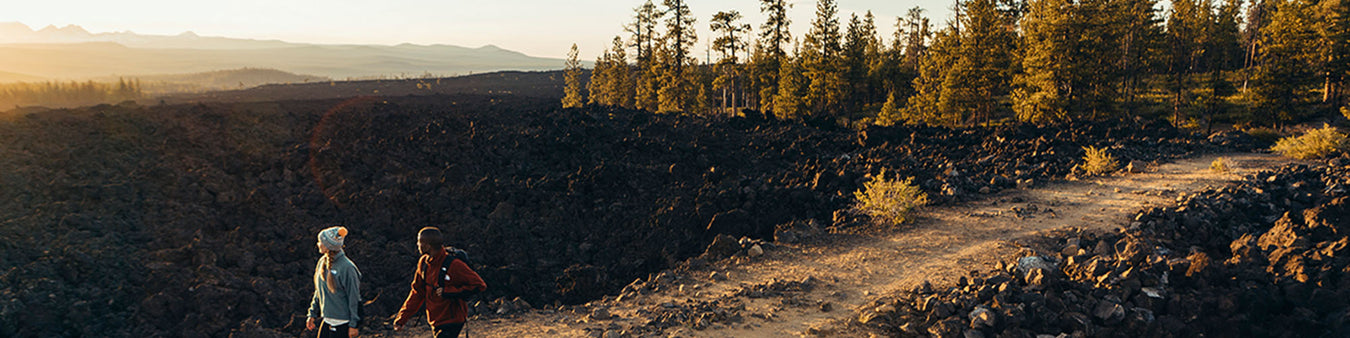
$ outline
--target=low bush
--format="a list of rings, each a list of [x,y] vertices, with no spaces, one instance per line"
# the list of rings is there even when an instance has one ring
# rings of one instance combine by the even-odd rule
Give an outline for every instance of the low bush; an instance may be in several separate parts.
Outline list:
[[[1312,159],[1325,158],[1350,149],[1350,141],[1345,134],[1340,132],[1335,128],[1324,124],[1323,128],[1311,130],[1301,136],[1281,138],[1271,150],[1278,152],[1285,156],[1298,159]]]
[[[887,179],[884,171],[865,184],[863,188],[854,193],[857,201],[853,209],[869,216],[874,220],[882,223],[899,224],[909,221],[915,208],[927,204],[927,194],[921,191],[919,187],[911,183],[914,178],[898,179]]]
[[[1103,149],[1090,146],[1082,148],[1085,152],[1083,159],[1084,163],[1077,165],[1077,169],[1090,176],[1101,175],[1115,171],[1119,166],[1118,160]]]

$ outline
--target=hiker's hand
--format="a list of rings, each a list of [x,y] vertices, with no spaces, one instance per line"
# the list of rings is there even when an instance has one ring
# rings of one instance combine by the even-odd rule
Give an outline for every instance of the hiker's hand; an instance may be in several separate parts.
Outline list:
[[[315,330],[316,328],[316,318],[313,317],[309,317],[306,323],[306,326],[307,330]]]
[[[356,328],[349,328],[349,338],[354,338],[359,336],[359,330]]]
[[[437,287],[435,291],[437,296],[444,297],[443,287]]]

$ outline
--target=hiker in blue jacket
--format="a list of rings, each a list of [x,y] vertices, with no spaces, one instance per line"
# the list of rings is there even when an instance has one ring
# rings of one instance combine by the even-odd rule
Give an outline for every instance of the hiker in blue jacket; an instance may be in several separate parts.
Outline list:
[[[319,329],[318,338],[336,337],[357,337],[359,333],[360,294],[359,289],[360,273],[356,266],[344,255],[343,248],[348,231],[345,227],[335,226],[319,231],[317,247],[322,255],[316,266],[314,276],[315,290],[308,311],[307,330]]]

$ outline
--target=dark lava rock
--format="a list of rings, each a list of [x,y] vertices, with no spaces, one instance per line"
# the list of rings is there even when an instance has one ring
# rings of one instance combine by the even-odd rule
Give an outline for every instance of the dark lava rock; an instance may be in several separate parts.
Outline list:
[[[1139,120],[958,129],[922,126],[869,127],[861,133],[831,126],[770,119],[658,114],[614,108],[558,109],[556,99],[498,95],[441,95],[142,106],[105,106],[17,114],[0,124],[1,179],[0,200],[0,280],[0,336],[222,336],[273,331],[301,335],[315,260],[314,232],[335,223],[349,227],[348,255],[362,270],[363,309],[369,318],[386,318],[399,308],[417,261],[416,232],[424,226],[440,226],[451,243],[472,253],[474,268],[490,285],[472,310],[483,315],[498,310],[481,299],[515,298],[534,304],[579,304],[615,293],[630,282],[705,253],[718,234],[761,239],[775,237],[776,225],[827,223],[818,227],[789,227],[801,241],[820,231],[866,224],[867,218],[847,211],[866,176],[885,171],[917,181],[937,205],[983,197],[975,193],[988,186],[990,192],[1065,177],[1086,145],[1109,149],[1119,158],[1153,162],[1221,148],[1160,122]],[[1321,191],[1350,182],[1328,182],[1290,171],[1277,177],[1281,188],[1302,180],[1297,194],[1272,200],[1253,193],[1237,214],[1300,204],[1306,209],[1319,205]],[[1304,257],[1304,275],[1323,279],[1319,260]],[[1227,246],[1229,232],[1216,230],[1204,236]],[[1201,227],[1226,224],[1227,218],[1198,223]],[[1263,187],[1275,193],[1277,182]]]
[[[913,316],[887,317],[894,334],[905,335],[903,327],[927,327],[932,335],[950,334],[952,327],[980,328],[985,335],[1025,337],[1031,333],[1076,336],[1339,336],[1350,331],[1350,282],[1342,276],[1350,267],[1350,223],[1345,222],[1350,198],[1343,190],[1322,188],[1350,182],[1350,168],[1289,165],[1270,172],[1258,173],[1233,186],[1191,194],[1177,200],[1177,206],[1147,209],[1135,217],[1136,225],[1121,233],[1099,234],[1072,232],[1033,242],[1048,243],[1037,250],[1060,251],[1069,238],[1094,248],[1089,254],[1068,256],[1054,273],[1063,273],[1054,283],[1045,283],[1045,269],[1029,267],[1045,261],[1037,256],[1024,257],[1015,262],[997,262],[997,269],[964,280],[963,285],[928,293],[908,292],[894,296],[898,299],[913,299]],[[950,309],[940,306],[950,299],[973,299],[964,309],[977,309],[962,317],[950,317]],[[998,310],[999,324],[989,325],[981,309]],[[1010,269],[1024,274],[1021,278],[1008,278]]]
[[[741,251],[741,246],[735,238],[729,235],[717,235],[704,251],[704,257],[711,259],[719,259],[729,257]]]

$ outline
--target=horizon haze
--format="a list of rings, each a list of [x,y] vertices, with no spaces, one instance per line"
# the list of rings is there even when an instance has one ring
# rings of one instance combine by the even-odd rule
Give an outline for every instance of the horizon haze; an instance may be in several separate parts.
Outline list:
[[[435,45],[441,44],[474,47],[493,45],[532,56],[563,59],[572,43],[578,44],[582,60],[592,60],[608,47],[612,36],[622,35],[627,39],[622,27],[632,21],[633,8],[640,6],[645,0],[522,1],[473,3],[396,0],[377,2],[297,0],[281,2],[252,0],[211,3],[140,0],[101,2],[81,0],[30,2],[17,4],[0,13],[0,22],[21,22],[36,29],[77,25],[92,32],[132,33],[173,36],[189,32],[196,35],[315,44],[394,45],[404,44]],[[880,35],[887,38],[894,30],[895,19],[913,7],[921,7],[936,26],[950,18],[950,1],[928,0],[897,2],[874,0],[844,0],[838,2],[841,23],[854,13],[861,15],[870,10],[875,14]],[[754,0],[727,1],[687,0],[697,21],[699,53],[709,41],[708,22],[717,11],[735,10],[744,15],[743,22],[752,25],[756,31],[765,18],[759,11],[759,2]],[[804,33],[814,16],[815,1],[791,1],[795,5],[789,11],[793,33]]]

